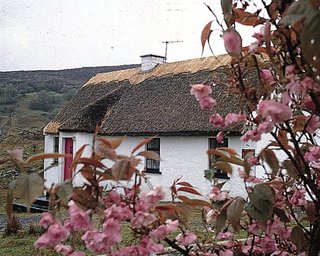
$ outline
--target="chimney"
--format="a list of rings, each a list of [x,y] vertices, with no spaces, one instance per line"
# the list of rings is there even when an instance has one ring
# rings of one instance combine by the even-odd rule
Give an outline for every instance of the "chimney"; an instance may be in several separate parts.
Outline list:
[[[141,71],[145,72],[148,71],[152,70],[154,68],[159,64],[165,63],[166,59],[165,57],[151,54],[147,54],[149,55],[145,55],[139,56],[142,58],[141,63]]]

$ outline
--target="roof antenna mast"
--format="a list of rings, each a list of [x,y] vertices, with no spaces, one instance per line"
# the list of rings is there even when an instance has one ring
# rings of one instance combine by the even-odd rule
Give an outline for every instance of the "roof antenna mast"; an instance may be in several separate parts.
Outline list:
[[[168,44],[175,43],[180,43],[184,41],[180,40],[176,40],[174,41],[162,41],[160,42],[165,43],[165,63],[167,59],[167,54]]]

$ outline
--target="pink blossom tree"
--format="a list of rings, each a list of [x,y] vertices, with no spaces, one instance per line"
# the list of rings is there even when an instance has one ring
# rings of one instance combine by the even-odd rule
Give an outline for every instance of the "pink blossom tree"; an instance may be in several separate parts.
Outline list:
[[[217,135],[218,141],[223,141],[224,134],[223,129],[232,124],[242,124],[245,130],[241,140],[259,142],[267,134],[273,138],[261,151],[241,158],[233,149],[227,148],[210,149],[207,154],[219,155],[216,165],[222,170],[229,173],[235,170],[230,165],[236,165],[248,194],[246,198],[232,197],[215,181],[207,199],[196,199],[181,193],[202,196],[191,184],[177,179],[171,186],[171,202],[161,203],[165,193],[161,187],[152,188],[148,193],[141,193],[141,184],[147,179],[143,170],[137,168],[141,157],[159,160],[159,156],[154,152],[147,151],[135,152],[152,139],[145,139],[134,148],[129,156],[118,155],[116,149],[123,139],[105,139],[95,134],[91,157],[83,157],[84,145],[76,154],[71,168],[75,171],[81,165],[79,172],[87,181],[82,187],[70,188],[70,183],[59,184],[49,189],[53,213],[45,213],[39,223],[47,230],[35,243],[37,248],[49,247],[66,256],[85,255],[68,244],[68,238],[76,232],[82,232],[81,238],[88,250],[98,254],[119,255],[148,255],[161,252],[168,246],[185,255],[320,255],[320,150],[318,134],[319,130],[320,96],[320,54],[318,25],[320,26],[320,2],[315,0],[282,1],[222,0],[223,21],[219,21],[215,13],[208,7],[215,19],[204,27],[201,38],[203,48],[210,37],[212,23],[216,22],[221,28],[221,39],[232,58],[230,65],[230,82],[226,87],[230,92],[241,96],[241,104],[245,104],[247,111],[240,113],[230,113],[224,116],[214,112],[217,102],[211,94],[213,84],[208,83],[192,85],[191,91],[203,110],[213,110],[209,123],[222,130]],[[188,223],[195,208],[201,208],[203,215],[203,225],[208,235],[201,239],[190,228]],[[242,36],[237,29],[238,24],[253,27],[260,26],[259,32],[253,34],[254,42],[247,46],[242,46]],[[130,228],[136,239],[128,246],[122,246],[122,231],[125,226]],[[12,156],[17,166],[24,168],[27,163],[48,157],[61,157],[55,154],[31,157],[26,163]],[[22,172],[19,182],[42,183],[37,176]],[[70,209],[68,218],[62,221],[57,218],[55,213],[61,205]],[[9,189],[7,209],[9,220],[13,219],[11,207],[15,182]],[[43,188],[39,185],[26,200],[30,204]],[[253,168],[260,168],[266,173],[263,177],[254,177]],[[100,183],[109,181],[111,185],[107,190]],[[254,76],[255,83],[250,82],[249,76]],[[131,180],[130,186],[120,182]],[[110,164],[105,164],[106,158]]]

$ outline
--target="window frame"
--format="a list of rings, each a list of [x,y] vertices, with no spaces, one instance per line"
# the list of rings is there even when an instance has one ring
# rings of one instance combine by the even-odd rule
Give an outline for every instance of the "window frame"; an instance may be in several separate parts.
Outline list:
[[[227,173],[226,173],[221,170],[214,167],[213,168],[214,163],[218,161],[219,157],[220,156],[214,155],[208,155],[208,162],[209,170],[214,170],[214,178],[229,179],[230,179]],[[208,139],[208,148],[211,149],[215,149],[221,147],[228,147],[229,142],[228,138],[224,138],[223,142],[219,144],[216,137],[211,137],[209,138]]]
[[[53,139],[53,153],[59,153],[59,145],[60,147],[59,143],[60,145],[59,140],[59,136],[54,136]],[[58,165],[58,158],[53,158],[52,163],[52,165]]]
[[[150,159],[146,158],[145,165],[145,171],[146,173],[161,174],[160,167],[160,160],[158,160]],[[161,143],[160,138],[155,138],[148,142],[145,147],[146,151],[152,151],[158,153],[159,157],[160,155],[160,145]]]

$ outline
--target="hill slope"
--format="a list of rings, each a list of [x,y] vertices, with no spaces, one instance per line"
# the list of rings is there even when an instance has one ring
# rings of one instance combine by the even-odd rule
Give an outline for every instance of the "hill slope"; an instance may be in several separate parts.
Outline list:
[[[80,87],[93,76],[98,73],[131,68],[139,65],[124,65],[120,66],[88,67],[74,69],[56,70],[22,71],[0,72],[0,157],[9,149],[17,147],[23,147],[27,155],[42,152],[43,144],[42,129],[54,116],[68,100],[70,100]]]

